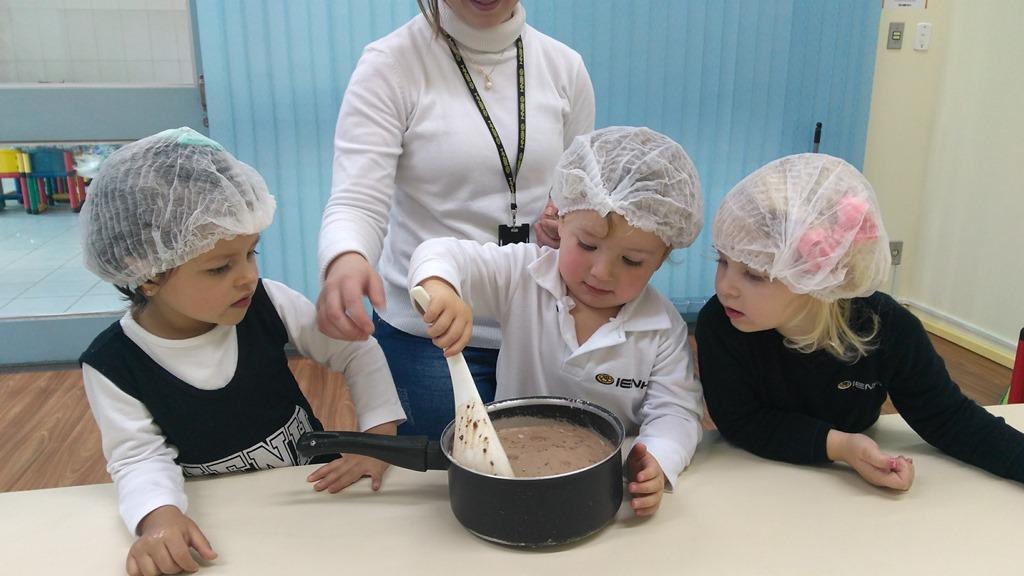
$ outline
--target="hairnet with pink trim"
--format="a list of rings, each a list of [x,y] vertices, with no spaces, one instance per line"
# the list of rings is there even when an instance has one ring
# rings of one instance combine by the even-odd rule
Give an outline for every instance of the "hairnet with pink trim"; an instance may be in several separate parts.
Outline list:
[[[887,235],[883,225],[875,194],[870,184],[858,170],[842,159],[822,154],[798,154],[775,160],[747,176],[725,196],[713,220],[712,239],[715,248],[731,258],[782,282],[795,293],[805,293],[826,301],[870,295],[878,289],[889,273],[891,262]]]

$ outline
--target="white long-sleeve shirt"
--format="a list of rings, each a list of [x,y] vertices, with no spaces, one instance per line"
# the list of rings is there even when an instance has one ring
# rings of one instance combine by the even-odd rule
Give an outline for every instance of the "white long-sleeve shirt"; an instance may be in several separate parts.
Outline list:
[[[176,462],[178,450],[169,444],[144,404],[121,389],[92,366],[83,363],[83,377],[88,400],[102,436],[102,447],[109,471],[118,490],[121,515],[128,529],[134,533],[139,522],[146,514],[163,505],[175,505],[184,513],[187,507],[182,470]],[[328,338],[317,329],[315,307],[304,296],[280,283],[264,279],[263,284],[288,333],[289,340],[301,354],[345,375],[358,416],[360,429],[365,430],[384,423],[405,419],[385,358],[375,341],[345,342]],[[187,384],[201,390],[217,390],[225,387],[234,375],[239,354],[235,326],[220,325],[200,336],[181,340],[164,339],[149,333],[134,320],[129,311],[118,321],[125,334],[160,366]]]
[[[686,325],[671,303],[650,286],[580,345],[571,311],[575,305],[558,271],[558,251],[531,244],[497,245],[443,238],[427,241],[416,250],[411,260],[408,284],[410,288],[433,276],[449,282],[473,310],[474,316],[498,319],[503,339],[497,362],[497,400],[537,394],[587,399],[609,409],[621,419],[628,433],[648,446],[671,485],[688,464],[701,438],[702,388],[693,375]]]
[[[368,45],[354,70],[341,106],[335,136],[332,193],[324,212],[319,242],[321,280],[328,264],[342,253],[357,252],[376,265],[385,283],[387,309],[377,311],[390,324],[407,333],[425,336],[425,326],[410,304],[405,285],[410,255],[424,239],[451,236],[483,242],[496,241],[498,226],[510,223],[510,196],[494,142],[469,93],[444,39],[435,37],[427,21],[420,15],[389,35]],[[583,61],[577,52],[525,24],[525,8],[518,5],[512,19],[488,31],[476,30],[458,20],[443,2],[439,2],[443,26],[457,42],[512,164],[517,160],[518,119],[515,38],[522,34],[526,77],[526,149],[517,181],[518,222],[535,222],[546,204],[556,162],[576,136],[594,130],[594,90]],[[471,346],[496,348],[501,340],[496,325],[477,324]],[[494,87],[486,90],[483,71],[492,75]]]

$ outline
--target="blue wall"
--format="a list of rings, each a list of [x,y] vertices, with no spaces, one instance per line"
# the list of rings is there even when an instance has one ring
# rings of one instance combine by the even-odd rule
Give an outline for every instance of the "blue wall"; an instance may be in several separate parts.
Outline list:
[[[775,157],[809,150],[815,121],[825,124],[821,152],[837,155],[861,167],[864,153],[880,8],[879,0],[524,0],[530,24],[581,52],[592,75],[597,101],[597,125],[647,125],[680,141],[700,170],[706,197],[708,223],[723,194],[747,173]],[[344,88],[364,44],[395,29],[417,13],[415,0],[197,0],[203,66],[206,76],[211,135],[264,174],[280,205],[275,224],[265,234],[261,265],[266,276],[282,280],[314,299],[318,291],[316,249],[321,210],[329,194],[333,131]],[[707,231],[689,250],[677,251],[654,279],[656,286],[684,311],[694,311],[713,291],[714,268]]]

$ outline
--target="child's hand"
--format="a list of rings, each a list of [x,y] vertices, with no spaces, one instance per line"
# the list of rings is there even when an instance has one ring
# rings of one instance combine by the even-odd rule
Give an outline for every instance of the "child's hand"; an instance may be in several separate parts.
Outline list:
[[[201,567],[188,549],[193,547],[204,560],[213,560],[218,556],[205,536],[195,523],[175,506],[166,505],[153,510],[143,518],[138,527],[140,535],[130,549],[126,562],[126,571],[131,576],[170,574],[176,574],[182,571],[195,572]]]
[[[708,410],[706,401],[703,401],[703,413],[701,423],[703,430],[717,430],[717,427],[715,423]]]
[[[358,454],[346,454],[344,456],[322,466],[308,476],[306,481],[315,482],[313,487],[317,491],[326,490],[331,493],[337,493],[365,476],[371,477],[371,488],[376,492],[381,487],[383,474],[388,464],[379,460]]]
[[[915,472],[912,459],[901,456],[894,457],[882,451],[875,441],[863,434],[850,434],[831,429],[827,438],[828,456],[834,461],[844,461],[856,470],[864,480],[874,485],[902,491],[909,490],[914,480]]]
[[[381,487],[384,472],[389,465],[385,462],[362,455],[352,454],[347,454],[342,457],[320,467],[307,477],[307,482],[315,482],[313,488],[317,491],[326,490],[332,494],[340,491],[364,477],[371,477],[371,488],[377,492]],[[389,422],[369,429],[365,432],[377,434],[395,435],[397,431],[397,423]]]
[[[651,516],[658,510],[665,489],[665,478],[664,473],[660,465],[643,443],[638,443],[633,446],[626,460],[629,481],[628,490],[633,496],[631,505],[637,516]]]
[[[450,357],[461,352],[468,343],[472,335],[473,321],[472,312],[450,284],[439,278],[429,278],[420,284],[431,297],[430,305],[423,315],[423,320],[430,325],[427,332],[433,343],[444,351],[444,357]]]

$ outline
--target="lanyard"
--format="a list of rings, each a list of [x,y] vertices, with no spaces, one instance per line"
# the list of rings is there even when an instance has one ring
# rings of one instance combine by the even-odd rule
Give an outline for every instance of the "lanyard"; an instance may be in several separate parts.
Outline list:
[[[498,132],[493,123],[462,56],[455,42],[448,34],[444,34],[454,59],[459,68],[466,85],[482,117],[488,128],[496,146],[511,197],[510,205],[512,222],[512,228],[516,226],[517,205],[516,200],[516,180],[523,161],[526,137],[526,111],[524,50],[521,36],[515,40],[517,55],[518,117],[518,143],[517,160],[514,172],[511,166]]]

